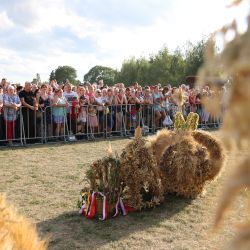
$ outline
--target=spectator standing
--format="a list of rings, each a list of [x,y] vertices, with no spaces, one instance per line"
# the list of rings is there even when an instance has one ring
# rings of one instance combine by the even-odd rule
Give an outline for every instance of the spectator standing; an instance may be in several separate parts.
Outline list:
[[[19,95],[20,91],[24,90],[23,89],[23,86],[17,86],[16,89],[16,94]]]
[[[72,107],[72,103],[75,98],[78,98],[78,96],[76,92],[72,91],[72,87],[70,83],[67,82],[64,87],[64,91],[63,95],[66,99],[69,105],[69,107],[67,109],[67,122],[69,130],[69,133],[75,132],[76,125],[76,121],[75,119],[71,119]]]
[[[49,84],[47,87],[47,93],[51,101],[53,100],[54,92],[53,93],[53,89]]]
[[[53,120],[55,124],[56,128],[55,129],[55,134],[58,140],[59,139],[63,139],[63,136],[65,136],[64,130],[65,118],[67,111],[66,110],[69,104],[68,105],[67,99],[63,96],[63,92],[62,89],[59,89],[55,90],[55,93],[53,101]],[[59,137],[60,135],[61,137],[61,138]]]
[[[54,91],[60,88],[60,87],[55,79],[54,79],[50,81],[50,85],[53,90]]]
[[[39,107],[39,105],[38,100],[41,93],[40,87],[36,89],[34,93],[35,95],[36,102],[38,106],[38,109],[35,114],[35,137],[42,138],[43,133],[42,122],[43,122],[42,119],[42,115],[43,117],[42,111]]]
[[[3,94],[5,94],[7,91],[8,83],[6,78],[3,78],[1,81],[0,86],[1,86],[3,90]]]
[[[201,106],[201,119],[202,125],[204,129],[208,129],[209,127],[208,128],[208,123],[210,115],[205,109],[205,108],[202,103]],[[202,91],[201,96],[202,97],[211,97],[211,92],[209,86],[205,86]]]
[[[64,87],[64,91],[63,95],[66,99],[69,104],[71,104],[74,98],[77,97],[78,99],[78,96],[76,92],[72,91],[72,87],[70,83],[66,83]]]
[[[170,96],[168,92],[165,92],[164,96],[163,94],[162,108],[164,108],[166,115],[170,115],[170,113],[171,105],[169,99],[170,101]]]
[[[89,97],[95,94],[94,91],[94,87],[92,85],[88,85],[87,90],[88,90],[86,94],[87,94],[88,98]]]
[[[3,112],[3,88],[2,83],[1,81],[0,90],[0,141],[4,140],[5,138],[5,129],[4,125]]]
[[[99,89],[96,90],[96,95],[95,99],[98,104],[97,111],[98,109],[98,119],[99,125],[99,129],[102,133],[104,126],[104,106],[107,101],[107,98],[103,97],[102,95],[102,91]]]
[[[98,82],[98,86],[97,87],[98,89],[102,89],[104,86],[104,80],[102,79],[101,78]]]
[[[171,90],[171,95],[169,99],[169,100],[171,104],[170,109],[170,115],[172,120],[174,120],[175,115],[177,111],[180,111],[178,105],[178,96],[179,98],[178,90],[179,92],[178,88],[174,87]]]
[[[196,111],[199,115],[201,119],[202,111],[201,97],[201,93],[197,91],[196,97],[195,101],[196,99],[196,103],[197,109]]]
[[[166,94],[170,93],[169,92],[169,88],[166,86],[165,86],[162,91],[163,98]]]
[[[152,126],[152,113],[153,98],[151,94],[150,88],[148,86],[144,91],[143,108],[143,113],[144,123],[151,128]]]
[[[153,95],[153,100],[155,116],[155,124],[156,128],[160,127],[160,121],[161,119],[164,120],[166,116],[165,110],[162,107],[163,96],[159,90],[159,85],[156,85],[154,89]]]
[[[88,109],[88,121],[90,129],[90,134],[91,132],[90,138],[93,139],[94,137],[94,133],[98,131],[98,127],[97,112],[97,106],[98,104],[95,99],[94,95],[90,95],[92,96],[89,96]]]
[[[100,91],[102,91],[102,97],[107,99],[107,88],[104,88]]]
[[[107,125],[107,136],[112,136],[111,133],[114,126],[115,112],[115,97],[113,93],[113,89],[112,88],[108,88],[107,93],[106,105],[108,106],[108,111],[106,115]]]
[[[128,104],[127,103],[126,97],[125,94],[124,89],[119,89],[118,93],[115,97],[116,109],[116,131],[121,131],[122,125],[122,120],[123,120],[122,118],[124,105]]]
[[[39,88],[37,84],[32,84],[32,91],[35,95],[36,92]]]
[[[46,84],[42,84],[41,86],[40,93],[41,94],[37,95],[37,100],[39,108],[40,111],[43,116],[42,123],[43,121],[43,131],[45,132],[46,138],[51,138],[53,134],[52,117],[52,110],[51,108],[52,104],[52,100],[48,94],[48,87]]]
[[[140,102],[138,98],[136,96],[135,91],[136,90],[132,89],[133,90],[127,89],[127,103],[129,104],[128,109],[128,120],[127,127],[128,125],[128,130],[132,130],[132,133],[136,127],[137,123],[137,109],[136,105],[140,104]]]
[[[195,112],[197,111],[196,100],[196,94],[194,89],[191,89],[190,92],[189,97],[190,111],[191,112]]]
[[[77,133],[77,121],[79,108],[80,106],[79,107],[79,102],[77,97],[74,97],[71,104],[71,110],[70,114],[71,124],[71,128],[74,135]]]
[[[21,133],[21,122],[20,117],[21,119],[20,114],[20,108],[17,112],[17,118],[15,124],[15,132],[16,138],[20,138],[21,134],[20,131]],[[19,96],[20,91],[24,90],[23,89],[23,86],[19,85],[17,85],[15,91],[15,93]]]
[[[132,85],[134,90],[137,90],[139,86],[138,82],[134,82]]]
[[[87,111],[88,97],[86,95],[86,91],[84,87],[82,86],[80,86],[79,93],[78,92],[79,98],[79,103],[80,109],[79,107],[78,124],[78,131],[82,133],[85,133],[86,131],[87,113]]]
[[[22,109],[22,113],[24,128],[24,135],[26,139],[27,137],[31,143],[31,141],[30,139],[35,137],[35,135],[36,123],[35,125],[36,112],[38,109],[38,107],[34,93],[32,91],[32,85],[30,82],[26,82],[25,85],[24,89],[19,93],[19,97],[23,106]]]
[[[19,96],[14,93],[15,89],[13,86],[8,86],[7,92],[8,93],[4,95],[3,101],[4,113],[4,117],[6,129],[6,138],[8,141],[9,145],[13,145],[13,139],[16,139],[15,132],[15,124],[17,117],[17,110],[20,108],[21,104]]]

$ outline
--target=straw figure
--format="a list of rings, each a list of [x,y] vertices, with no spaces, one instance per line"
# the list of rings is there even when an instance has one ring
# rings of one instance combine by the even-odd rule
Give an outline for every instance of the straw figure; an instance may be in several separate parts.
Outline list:
[[[181,112],[178,111],[175,116],[175,120],[174,127],[175,125],[175,130],[174,132],[170,130],[164,128],[164,129],[158,131],[156,135],[151,136],[147,138],[147,147],[152,149],[154,155],[157,161],[158,166],[160,164],[161,158],[164,152],[169,146],[174,144],[175,143],[177,138],[176,136],[177,132],[186,131],[191,129],[192,130],[196,129],[198,125],[198,121],[199,117],[196,113],[190,112],[188,116],[186,122]],[[181,100],[180,95],[178,95],[178,96]]]
[[[204,84],[204,79],[213,75],[217,75],[219,68],[222,73],[219,76],[223,78],[231,77],[231,83],[227,84],[223,92],[217,91],[224,94],[221,110],[226,106],[226,112],[224,113],[222,130],[224,134],[224,141],[226,146],[230,149],[233,142],[240,148],[245,145],[249,152],[250,144],[250,131],[249,127],[250,121],[250,114],[249,110],[250,104],[250,16],[249,15],[247,30],[242,35],[238,31],[235,20],[229,25],[224,26],[221,30],[215,33],[215,35],[219,33],[224,39],[224,48],[221,54],[216,54],[212,40],[207,50],[204,64],[199,73],[200,78],[199,85]],[[229,207],[237,194],[241,191],[245,191],[249,203],[250,203],[249,195],[250,179],[250,152],[248,154],[245,159],[237,168],[235,172],[231,177],[226,185],[217,213],[215,221],[215,227],[220,225],[226,211]],[[238,232],[234,240],[231,244],[231,249],[250,249],[250,220],[246,219],[244,223],[237,226]],[[215,110],[214,102],[206,101],[205,106],[212,114]],[[222,87],[217,82],[213,82],[212,88],[216,91]],[[225,41],[228,34],[229,33],[235,37],[229,42]],[[243,1],[237,0],[230,5],[235,6]],[[248,203],[247,210],[249,214],[250,211]]]
[[[0,249],[6,249],[6,250],[10,249],[27,250],[43,250],[47,249],[46,241],[40,240],[37,234],[35,227],[23,217],[17,213],[14,209],[7,204],[3,195],[0,195]]]
[[[160,165],[162,172],[164,186],[166,192],[175,193],[178,195],[189,198],[193,198],[202,193],[206,182],[214,180],[222,168],[224,161],[224,156],[222,148],[219,142],[207,133],[201,132],[189,132],[176,135],[176,143],[168,147],[165,151],[161,159]]]
[[[146,140],[142,138],[141,133],[141,129],[142,128],[138,127],[135,134],[135,138],[124,148],[120,157],[121,171],[121,179],[123,187],[123,197],[126,203],[134,208],[139,210],[143,208],[147,208],[152,207],[159,204],[164,200],[163,194],[163,190],[159,173],[156,160],[151,149],[146,146]]]
[[[158,140],[163,145],[165,139],[167,147],[161,153],[155,156],[160,157],[160,161],[158,158],[159,166],[161,171],[162,181],[165,191],[166,192],[174,193],[177,195],[190,198],[194,198],[198,195],[202,193],[206,182],[214,180],[222,168],[224,161],[224,155],[222,146],[216,139],[209,134],[204,132],[192,131],[197,128],[198,122],[198,114],[190,113],[186,121],[180,112],[177,112],[175,119],[175,131],[167,137],[164,131],[164,139],[160,140],[160,132],[158,135]],[[153,139],[152,147],[157,144],[157,140]],[[172,142],[170,144],[170,137]]]
[[[114,156],[110,144],[108,150],[108,155],[92,163],[86,172],[86,177],[90,187],[86,187],[81,191],[86,192],[92,191],[100,192],[107,197],[108,204],[113,207],[122,193],[120,177],[120,162],[118,156]],[[102,201],[100,199],[98,211],[101,206]],[[113,212],[111,208],[109,212]]]
[[[167,148],[174,143],[175,139],[175,134],[171,131],[167,129],[163,128],[165,129],[158,130],[156,135],[148,137],[147,140],[146,146],[151,149],[156,159],[158,166],[160,163],[160,161],[163,154],[166,149]]]

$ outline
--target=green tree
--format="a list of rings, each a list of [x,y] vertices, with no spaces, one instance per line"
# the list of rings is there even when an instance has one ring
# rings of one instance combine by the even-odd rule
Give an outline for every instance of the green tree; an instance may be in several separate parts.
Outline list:
[[[203,39],[196,44],[195,45],[189,42],[187,45],[187,47],[185,55],[185,74],[186,76],[191,75],[196,75],[198,70],[201,66],[203,63],[204,59],[203,57],[205,49],[207,45],[207,40]]]
[[[164,48],[157,53],[157,54],[150,57],[150,58],[149,79],[148,79],[151,84],[154,84],[158,82],[165,84],[168,82],[169,82],[170,76],[170,71],[171,55],[169,51],[165,46]]]
[[[51,81],[55,79],[56,79],[55,72],[53,69],[52,72],[50,74],[49,81]]]
[[[88,73],[84,75],[84,81],[88,81],[92,83],[94,82],[98,82],[99,80],[103,79],[104,83],[109,84],[114,84],[115,76],[116,78],[117,71],[109,67],[106,67],[97,65],[90,69]]]
[[[59,66],[54,72],[55,76],[55,80],[56,79],[58,83],[60,83],[66,80],[70,80],[68,81],[73,84],[77,84],[77,80],[76,79],[77,75],[76,71],[73,67],[69,66]],[[51,73],[52,75],[52,72]]]
[[[176,49],[172,55],[171,56],[169,64],[169,69],[170,75],[168,81],[168,83],[170,83],[173,85],[178,85],[183,82],[184,82],[185,78],[185,61],[180,49]]]
[[[137,74],[136,81],[139,82],[142,86],[146,86],[144,85],[148,84],[149,76],[149,70],[150,66],[149,62],[146,58],[142,57],[141,58],[136,60],[137,72]]]
[[[136,81],[143,85],[146,83],[154,84],[159,82],[164,85],[170,83],[177,86],[185,81],[187,75],[196,75],[199,68],[203,62],[203,54],[207,43],[205,39],[196,44],[188,43],[186,47],[185,54],[182,53],[180,48],[178,48],[173,52],[171,54],[167,47],[163,47],[159,52],[150,56],[148,60],[144,58],[137,59],[133,57],[123,62],[121,69],[117,74],[115,78],[116,82],[122,82],[128,85]]]
[[[31,83],[33,84],[37,84],[40,85],[41,84],[41,80],[40,75],[41,74],[37,73],[35,79],[34,77]]]
[[[130,84],[137,81],[138,70],[137,61],[134,56],[129,59],[124,61],[122,65],[121,69],[117,76],[116,81],[118,82],[122,82],[126,85],[132,85]]]

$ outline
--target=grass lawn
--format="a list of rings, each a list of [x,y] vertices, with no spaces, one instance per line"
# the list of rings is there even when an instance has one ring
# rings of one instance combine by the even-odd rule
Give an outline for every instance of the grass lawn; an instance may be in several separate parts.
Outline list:
[[[49,249],[94,249],[98,248],[107,249],[113,248],[118,249],[222,249],[222,246],[227,247],[235,233],[233,225],[245,219],[243,208],[246,194],[242,193],[235,201],[232,212],[227,217],[221,229],[217,233],[212,233],[211,227],[218,202],[223,189],[223,185],[233,168],[246,154],[248,150],[232,153],[227,152],[228,158],[224,171],[218,180],[208,185],[206,195],[194,200],[183,199],[168,195],[164,204],[152,210],[132,213],[125,217],[121,216],[103,222],[96,220],[88,220],[78,214],[77,201],[80,191],[83,185],[84,172],[89,163],[105,155],[108,142],[103,140],[97,142],[86,142],[70,144],[51,145],[12,149],[0,149],[0,192],[5,192],[9,201],[17,207],[20,212],[32,220],[36,224],[41,236],[49,236]],[[129,140],[123,139],[121,140],[112,140],[111,145],[119,153]],[[220,132],[213,132],[214,135],[220,137]]]

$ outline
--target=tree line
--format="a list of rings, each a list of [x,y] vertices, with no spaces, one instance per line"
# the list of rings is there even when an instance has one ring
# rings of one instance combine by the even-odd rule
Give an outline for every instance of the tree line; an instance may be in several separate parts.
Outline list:
[[[186,77],[192,75],[196,75],[199,68],[202,65],[204,52],[207,44],[207,40],[203,39],[196,44],[193,44],[189,42],[186,44],[184,49],[177,48],[174,52],[170,52],[168,48],[164,47],[157,53],[149,56],[149,58],[142,57],[138,58],[132,57],[123,61],[122,65],[120,70],[115,69],[108,67],[97,65],[91,68],[84,76],[83,81],[96,82],[102,78],[106,84],[113,84],[118,82],[122,82],[127,86],[134,82],[138,82],[142,85],[158,83],[176,85],[185,82]],[[50,73],[49,80],[56,79],[59,83],[67,80],[73,84],[78,84],[82,81],[77,80],[77,72],[72,66],[60,66]],[[33,81],[39,80],[34,77]],[[39,73],[36,77],[40,79]]]

